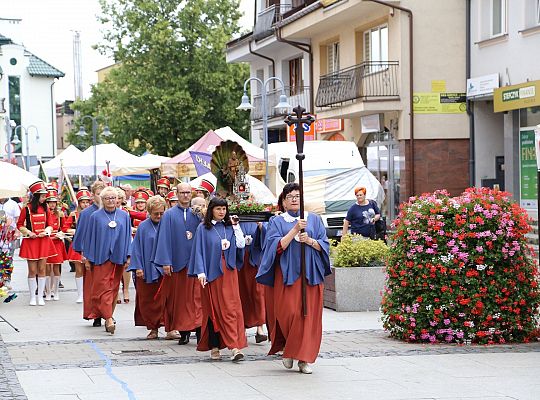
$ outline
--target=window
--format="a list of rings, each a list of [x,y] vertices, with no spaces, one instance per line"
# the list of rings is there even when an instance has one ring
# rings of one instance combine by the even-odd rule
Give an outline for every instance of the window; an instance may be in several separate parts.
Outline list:
[[[304,62],[303,58],[296,58],[289,61],[289,76],[290,94],[291,96],[301,93],[304,83],[303,82],[303,66]]]
[[[366,72],[373,72],[387,68],[386,61],[387,63],[389,57],[388,50],[388,25],[383,25],[371,29],[365,32],[364,33],[364,60],[371,63],[366,68]]]
[[[327,46],[327,73],[331,73],[339,71],[339,42],[335,42],[328,45]]]
[[[536,20],[536,24],[539,25],[540,25],[540,0],[536,0],[536,14],[535,12]]]
[[[507,0],[491,0],[491,37],[494,37],[502,35],[506,33],[507,4]]]

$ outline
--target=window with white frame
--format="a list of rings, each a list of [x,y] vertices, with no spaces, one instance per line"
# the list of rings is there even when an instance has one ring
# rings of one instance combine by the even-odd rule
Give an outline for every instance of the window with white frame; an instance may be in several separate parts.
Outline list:
[[[328,45],[327,46],[327,73],[331,73],[339,71],[339,42],[335,42]]]
[[[370,71],[375,71],[388,67],[384,64],[388,61],[389,56],[388,29],[388,25],[382,25],[370,29],[364,32],[364,61],[371,62],[367,69]]]
[[[507,23],[507,0],[491,0],[491,28],[490,33],[491,37],[499,36],[507,33],[506,29]]]
[[[540,0],[536,0],[536,14],[535,12],[536,20],[536,25],[540,25]]]

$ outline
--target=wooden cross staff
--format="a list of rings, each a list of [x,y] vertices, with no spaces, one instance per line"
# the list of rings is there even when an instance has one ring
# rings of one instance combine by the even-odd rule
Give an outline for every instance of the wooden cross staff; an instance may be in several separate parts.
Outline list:
[[[303,178],[303,167],[302,163],[305,158],[304,149],[304,133],[306,129],[309,130],[309,126],[316,120],[312,115],[303,115],[306,110],[299,105],[293,109],[293,115],[288,115],[284,121],[288,126],[295,125],[295,135],[297,150],[296,158],[299,164],[299,168],[298,173],[299,177],[300,207],[300,218],[304,220],[304,201]],[[302,306],[303,316],[307,317],[306,290],[306,279],[305,256],[305,243],[301,242],[301,261],[302,299]]]

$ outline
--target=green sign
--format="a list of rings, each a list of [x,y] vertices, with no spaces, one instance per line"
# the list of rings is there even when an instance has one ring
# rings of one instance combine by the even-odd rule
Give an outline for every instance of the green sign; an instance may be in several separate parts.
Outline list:
[[[537,169],[535,143],[535,135],[533,130],[520,131],[520,204],[523,208],[536,209],[537,205]]]

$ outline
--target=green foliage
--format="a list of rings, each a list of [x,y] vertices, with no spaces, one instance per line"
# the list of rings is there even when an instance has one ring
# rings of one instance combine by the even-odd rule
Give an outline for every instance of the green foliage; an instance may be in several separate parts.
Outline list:
[[[148,150],[158,154],[172,156],[188,147],[209,130],[228,125],[239,134],[246,137],[248,133],[248,115],[235,109],[243,91],[243,82],[250,75],[247,65],[227,64],[225,58],[226,42],[238,31],[239,7],[238,0],[101,0],[102,15],[99,20],[108,28],[104,33],[105,42],[96,47],[103,53],[111,55],[119,63],[111,71],[105,81],[93,86],[91,99],[73,104],[73,108],[85,114],[106,116],[113,136],[107,139],[138,154]],[[75,143],[80,143],[75,134],[79,124],[75,121],[76,127],[69,138]],[[91,128],[88,124],[86,131],[91,133]]]
[[[246,214],[265,211],[266,205],[254,202],[241,202],[235,203],[233,202],[229,204],[229,214]]]
[[[333,259],[333,267],[358,267],[369,266],[376,263],[383,263],[386,259],[389,249],[387,245],[382,240],[374,240],[364,239],[359,235],[352,234],[343,236],[340,243],[331,247],[331,251]]]

